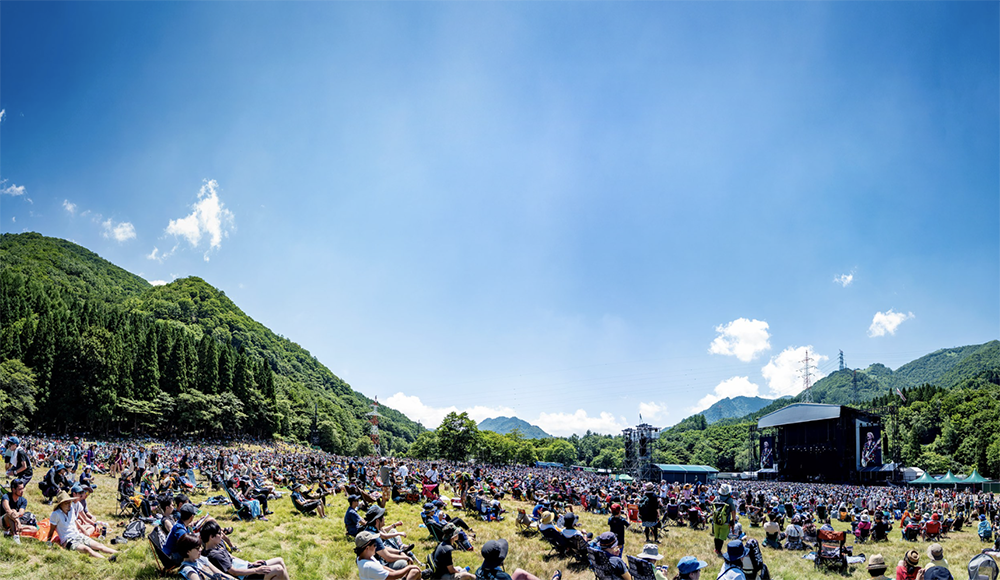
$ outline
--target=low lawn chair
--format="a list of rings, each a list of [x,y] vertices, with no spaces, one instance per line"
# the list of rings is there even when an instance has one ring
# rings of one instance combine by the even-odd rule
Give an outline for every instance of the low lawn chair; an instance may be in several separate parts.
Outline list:
[[[254,520],[255,518],[251,509],[246,503],[241,501],[230,487],[226,484],[225,489],[235,512],[236,517],[241,520],[248,521]]]
[[[590,569],[594,572],[596,580],[621,580],[614,573],[610,565],[610,556],[602,550],[592,547],[588,547],[587,552],[587,558]]]
[[[845,547],[846,537],[846,532],[842,531],[838,532],[833,532],[826,530],[819,530],[818,537],[819,546],[816,554],[815,565],[818,568],[834,569],[842,573],[846,573],[848,569],[848,565],[847,556],[852,553],[852,548]]]
[[[166,575],[176,571],[180,565],[180,561],[172,558],[163,551],[163,544],[166,538],[160,528],[157,525],[147,536],[150,547],[154,555],[154,560],[161,575]]]
[[[627,558],[629,572],[633,580],[655,580],[655,572],[654,565],[647,560],[630,555],[628,555]]]
[[[518,510],[518,514],[515,523],[519,532],[524,535],[530,535],[538,532],[537,526],[537,522],[532,521],[530,517],[527,514],[525,509],[521,508]]]

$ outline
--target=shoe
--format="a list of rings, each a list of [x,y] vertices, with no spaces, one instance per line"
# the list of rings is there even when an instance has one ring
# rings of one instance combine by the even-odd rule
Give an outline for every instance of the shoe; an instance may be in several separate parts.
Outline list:
[[[227,527],[222,530],[225,535],[227,535],[227,536],[232,534],[234,529],[231,527]]]
[[[404,552],[408,552],[412,551],[415,546],[415,544],[408,544],[410,545],[405,545],[401,547],[401,551]]]
[[[264,513],[265,517],[267,515],[271,515],[275,512],[271,511],[265,511]]]
[[[561,580],[562,576],[561,570],[556,570],[556,572],[552,575],[551,580]]]
[[[13,539],[14,543],[19,544],[21,544],[21,541],[19,536],[14,536]]]
[[[111,562],[116,562],[118,557],[118,554],[114,554],[108,559],[110,563]]]

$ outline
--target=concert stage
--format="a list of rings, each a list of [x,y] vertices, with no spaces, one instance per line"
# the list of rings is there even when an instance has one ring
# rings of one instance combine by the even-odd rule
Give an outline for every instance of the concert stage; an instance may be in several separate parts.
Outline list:
[[[758,422],[755,433],[759,436],[759,466],[764,473],[772,473],[779,479],[794,481],[859,482],[862,469],[882,464],[882,431],[881,418],[877,415],[844,406],[804,403],[796,403],[762,417]]]

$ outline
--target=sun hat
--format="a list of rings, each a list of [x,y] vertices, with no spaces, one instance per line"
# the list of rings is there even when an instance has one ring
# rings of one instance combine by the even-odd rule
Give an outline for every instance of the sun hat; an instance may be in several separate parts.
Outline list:
[[[442,539],[448,540],[455,536],[458,532],[458,528],[453,524],[449,522],[442,527]]]
[[[916,550],[910,549],[912,550],[907,551],[904,558],[905,562],[911,564],[909,565],[915,566],[919,564],[919,554]]]
[[[934,543],[929,546],[927,550],[927,554],[930,559],[936,561],[943,559],[943,546],[938,543]]]
[[[616,535],[612,532],[608,531],[601,534],[598,538],[598,542],[599,546],[603,549],[611,549],[617,547],[618,543],[618,539]]]
[[[646,482],[645,486],[645,490],[649,491],[654,489],[654,486],[652,482]]]
[[[355,536],[356,549],[361,549],[366,547],[370,544],[374,543],[377,539],[377,535],[375,533],[368,531],[362,531]]]
[[[871,571],[879,570],[884,571],[887,567],[884,556],[880,554],[876,554],[871,557],[868,564],[867,569]]]
[[[727,496],[731,494],[731,488],[729,484],[722,484],[719,489],[719,491],[720,495],[724,495]]]
[[[80,484],[76,484],[71,487],[70,492],[71,493],[85,493],[83,488]]]
[[[433,504],[434,505],[438,507],[443,507],[446,505],[445,504],[442,500],[438,499],[437,499],[432,502]]]
[[[495,567],[502,564],[508,553],[509,546],[507,540],[503,539],[486,541],[481,550],[481,554],[484,560],[484,566]]]
[[[945,566],[936,565],[924,570],[924,580],[953,580],[953,577]]]
[[[541,524],[546,525],[551,524],[554,520],[554,514],[547,511],[542,513],[541,520]]]
[[[60,505],[67,502],[74,502],[79,500],[72,497],[64,490],[59,492],[54,501],[55,505]]]
[[[386,512],[384,509],[377,505],[373,505],[368,509],[366,513],[365,520],[369,523],[373,522],[384,516]]]
[[[645,544],[642,551],[635,556],[642,559],[650,560],[654,560],[658,561],[664,558],[658,551],[658,548],[656,544]]]
[[[685,556],[678,562],[677,569],[679,574],[689,574],[698,570],[704,569],[708,566],[707,562],[698,560],[695,556]]]
[[[564,527],[571,528],[576,525],[577,517],[574,513],[571,512],[564,515],[563,519]]]
[[[732,563],[740,560],[747,555],[748,550],[741,540],[732,540],[727,545],[727,550],[723,555],[723,559],[728,562]]]

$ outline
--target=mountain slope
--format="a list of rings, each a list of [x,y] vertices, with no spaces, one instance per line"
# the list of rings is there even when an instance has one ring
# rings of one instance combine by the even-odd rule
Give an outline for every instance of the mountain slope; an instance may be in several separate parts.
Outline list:
[[[18,360],[36,375],[39,426],[62,432],[68,429],[113,430],[131,429],[157,433],[280,435],[303,441],[314,434],[322,447],[341,453],[369,452],[367,416],[371,401],[351,388],[299,345],[278,336],[245,314],[221,292],[199,278],[186,278],[156,288],[76,244],[35,234],[3,234],[0,245],[0,361]],[[424,429],[395,410],[382,407],[382,440],[385,451],[405,449]],[[53,411],[67,405],[79,411],[67,417]],[[180,421],[171,420],[179,407],[195,412],[179,413]]]
[[[715,403],[707,409],[698,413],[705,417],[708,424],[712,424],[724,419],[741,417],[754,412],[773,403],[773,399],[767,399],[759,397],[755,397],[738,396],[736,397],[723,399]]]
[[[506,434],[517,428],[526,439],[543,439],[552,437],[540,428],[516,417],[498,417],[486,419],[479,423],[478,429],[492,431],[499,434]]]

